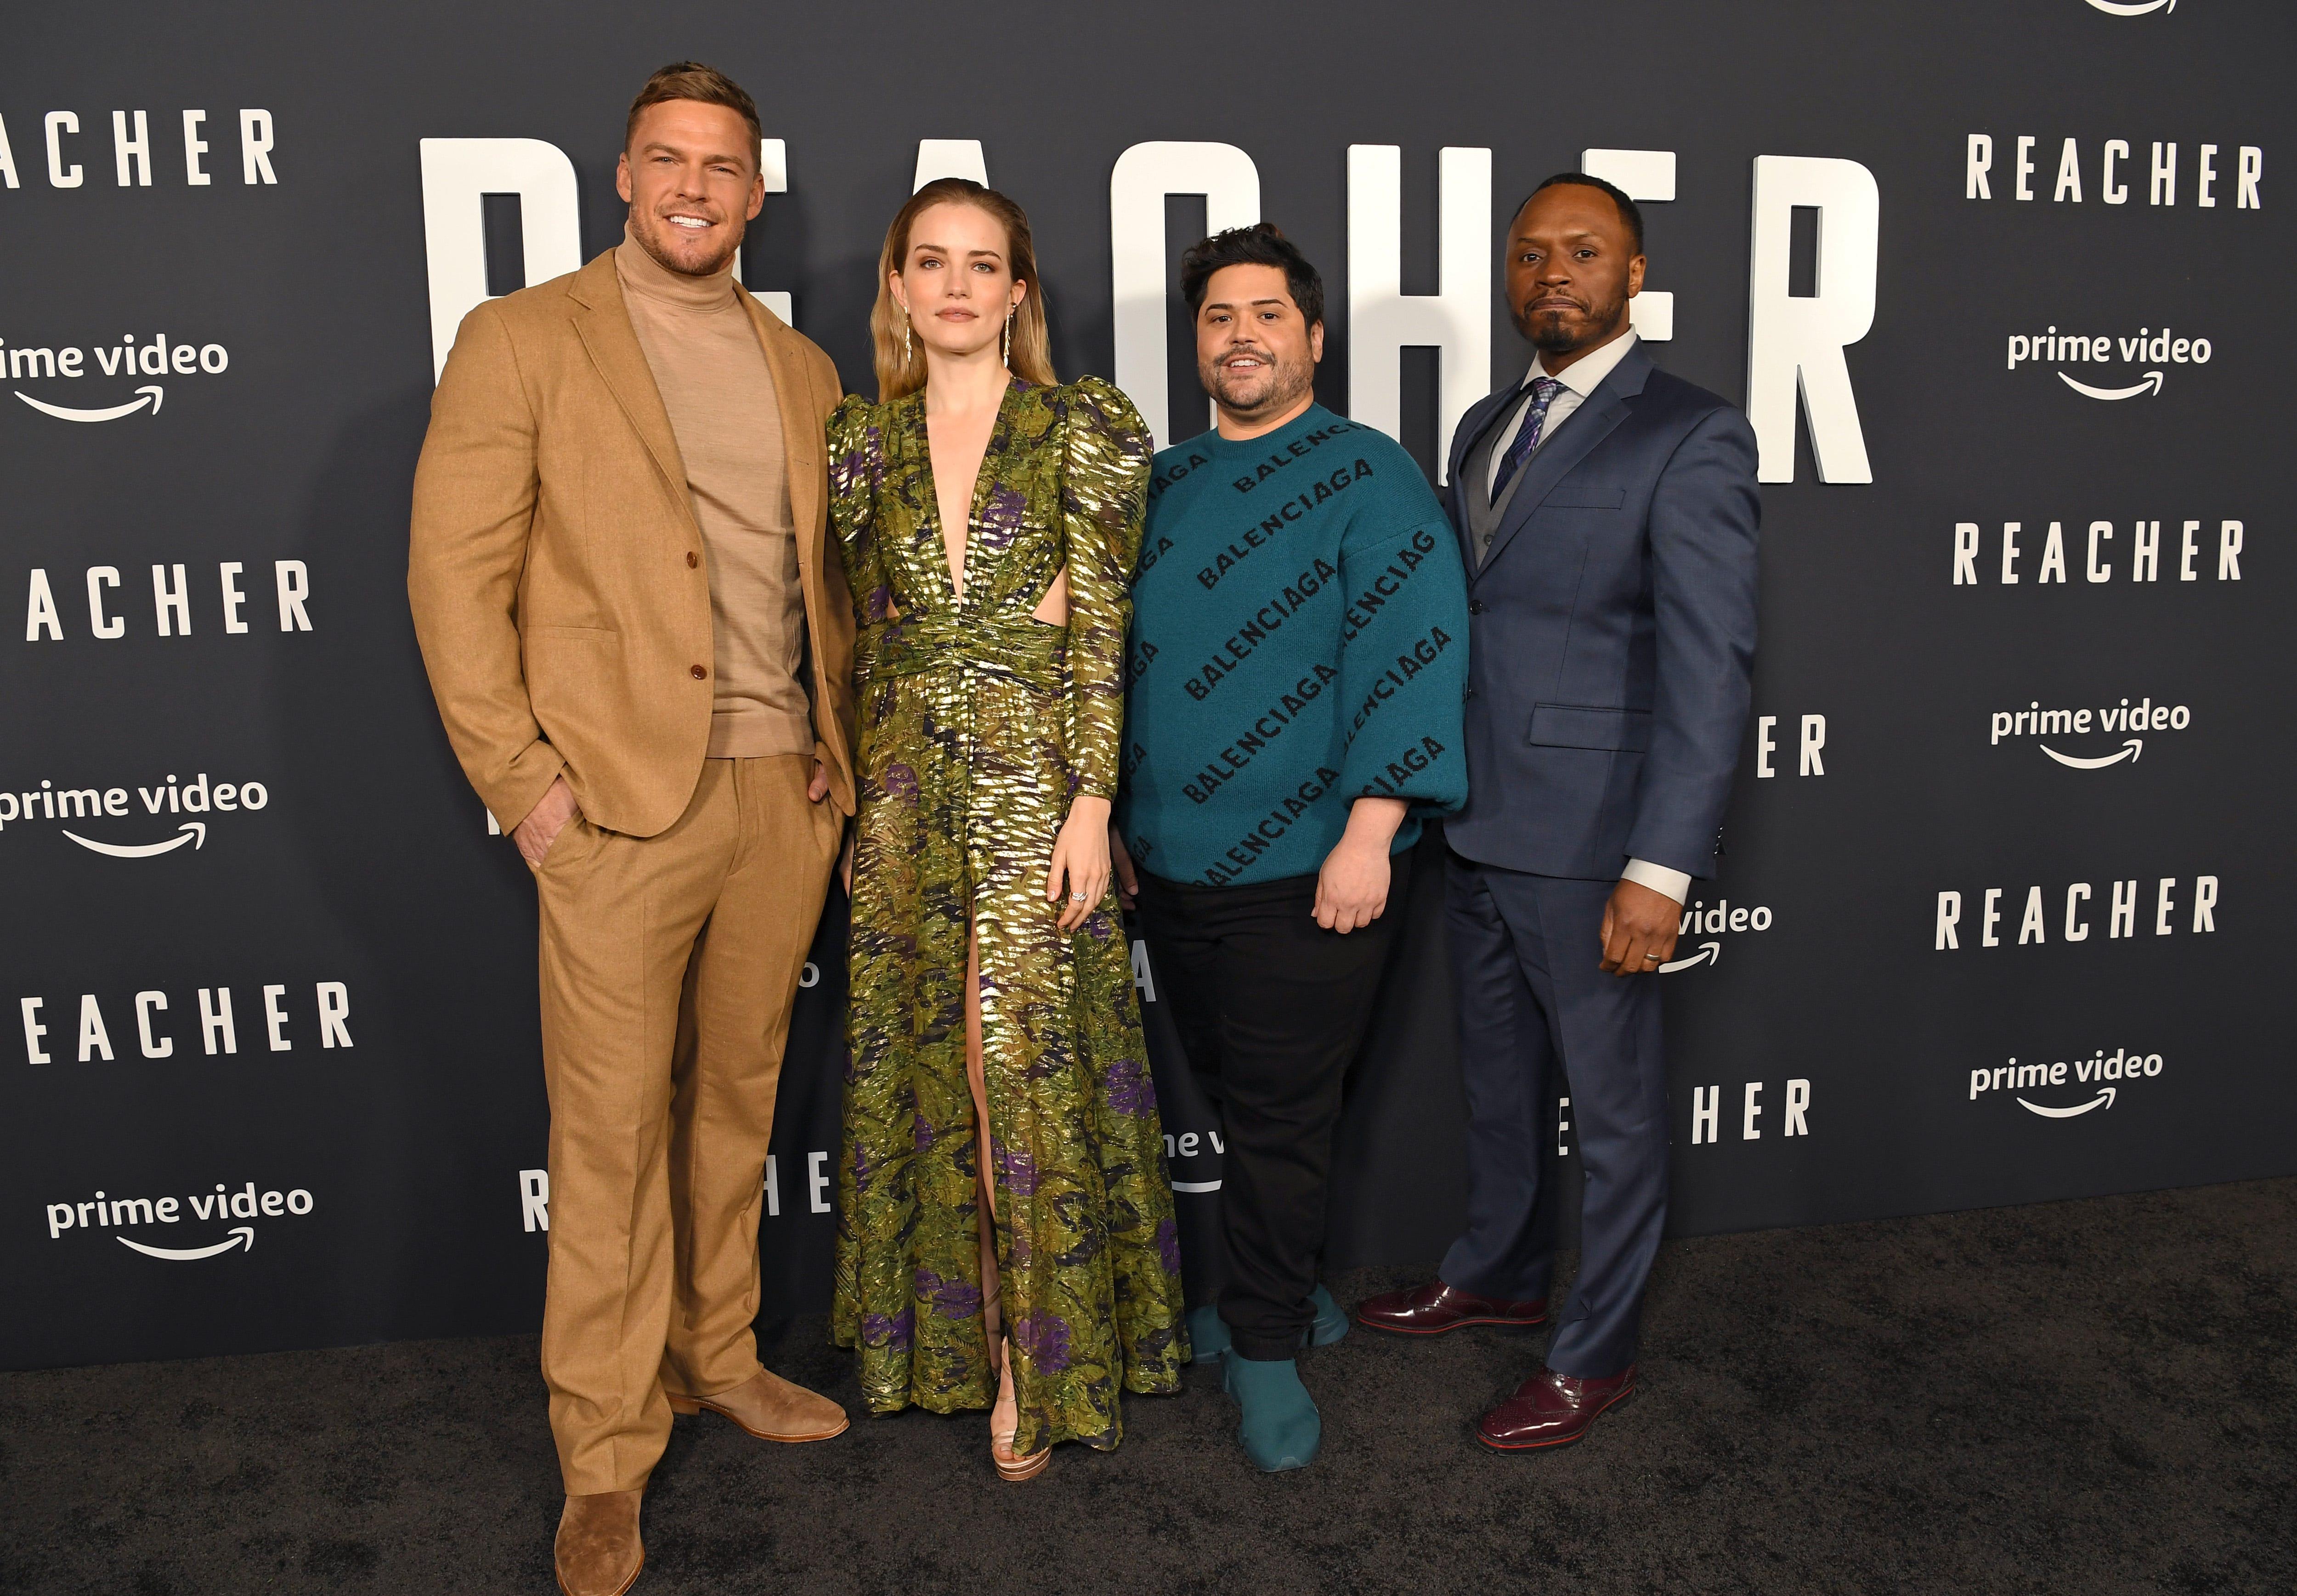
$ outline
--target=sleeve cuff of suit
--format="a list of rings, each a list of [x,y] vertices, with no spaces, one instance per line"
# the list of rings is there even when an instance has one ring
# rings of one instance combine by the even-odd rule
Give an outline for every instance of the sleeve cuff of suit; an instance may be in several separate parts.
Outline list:
[[[1638,859],[1631,859],[1622,872],[1622,879],[1644,886],[1668,897],[1680,905],[1686,901],[1692,878],[1688,873]]]

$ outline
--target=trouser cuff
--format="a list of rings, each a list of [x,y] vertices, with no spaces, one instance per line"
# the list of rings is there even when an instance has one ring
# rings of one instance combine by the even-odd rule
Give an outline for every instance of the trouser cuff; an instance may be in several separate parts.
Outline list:
[[[1296,1359],[1305,1336],[1305,1326],[1289,1335],[1272,1337],[1250,1334],[1231,1328],[1231,1345],[1240,1356],[1256,1362],[1274,1362]]]

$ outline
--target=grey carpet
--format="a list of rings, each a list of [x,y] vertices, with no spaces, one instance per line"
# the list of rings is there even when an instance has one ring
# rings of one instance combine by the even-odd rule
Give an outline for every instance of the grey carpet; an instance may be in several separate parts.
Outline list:
[[[2297,1589],[2297,1179],[2014,1209],[1700,1239],[1667,1246],[1651,1298],[1642,1394],[1575,1449],[1524,1456],[1489,1455],[1470,1438],[1471,1417],[1535,1365],[1543,1338],[1477,1329],[1420,1344],[1356,1331],[1305,1367],[1327,1419],[1325,1456],[1306,1472],[1261,1477],[1243,1462],[1214,1370],[1192,1370],[1182,1395],[1128,1403],[1126,1442],[1109,1456],[1066,1446],[1038,1481],[1005,1485],[991,1471],[981,1417],[861,1419],[836,1441],[801,1448],[755,1444],[714,1417],[682,1420],[648,1495],[640,1593],[1624,1592],[2280,1592]],[[531,1337],[0,1375],[1,1591],[144,1596],[237,1592],[547,1592],[559,1496]],[[854,1381],[813,1319],[768,1328],[775,1369],[854,1404]],[[1360,1270],[1331,1281],[1344,1303],[1418,1274]]]

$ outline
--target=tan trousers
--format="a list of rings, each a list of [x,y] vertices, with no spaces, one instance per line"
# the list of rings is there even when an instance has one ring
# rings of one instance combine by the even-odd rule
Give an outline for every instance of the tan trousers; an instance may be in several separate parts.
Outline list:
[[[834,805],[808,802],[809,755],[708,761],[687,810],[669,830],[644,840],[572,821],[538,868],[542,1041],[549,1108],[550,1232],[541,1362],[566,1492],[586,1493],[641,1488],[668,1443],[672,1418],[663,1390],[712,1395],[743,1385],[760,1370],[752,1324],[759,1306],[758,1224],[776,1092],[793,1001],[843,830]]]

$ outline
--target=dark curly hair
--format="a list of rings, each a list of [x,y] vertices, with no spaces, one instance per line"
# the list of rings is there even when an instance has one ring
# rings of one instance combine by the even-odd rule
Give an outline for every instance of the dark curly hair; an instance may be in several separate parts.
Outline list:
[[[1222,268],[1236,265],[1254,264],[1278,267],[1285,272],[1289,293],[1309,326],[1323,322],[1323,286],[1317,270],[1274,224],[1264,221],[1249,226],[1230,229],[1201,241],[1186,251],[1181,257],[1181,289],[1192,317],[1201,309],[1210,277]]]

